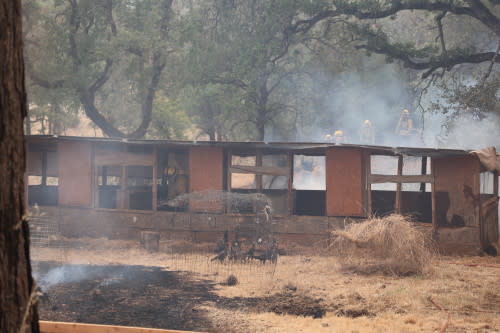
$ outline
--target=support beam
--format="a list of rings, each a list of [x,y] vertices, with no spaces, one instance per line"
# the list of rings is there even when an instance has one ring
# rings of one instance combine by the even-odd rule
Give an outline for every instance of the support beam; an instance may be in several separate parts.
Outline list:
[[[373,174],[369,176],[369,181],[371,184],[378,183],[434,183],[434,175],[381,175]]]
[[[402,186],[401,182],[398,182],[397,185],[395,203],[395,211],[397,214],[401,214],[401,194]],[[397,174],[398,176],[402,176],[403,164],[403,157],[401,154],[398,158],[398,167]]]

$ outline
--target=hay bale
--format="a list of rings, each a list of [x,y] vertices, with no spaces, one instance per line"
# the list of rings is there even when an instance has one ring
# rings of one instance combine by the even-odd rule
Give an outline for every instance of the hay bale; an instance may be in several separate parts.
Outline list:
[[[366,274],[381,273],[403,275],[425,274],[433,254],[431,243],[429,239],[412,225],[408,218],[400,215],[391,215],[383,218],[372,218],[360,223],[350,224],[345,230],[332,232],[334,239],[329,248],[339,257],[339,261],[344,269]]]

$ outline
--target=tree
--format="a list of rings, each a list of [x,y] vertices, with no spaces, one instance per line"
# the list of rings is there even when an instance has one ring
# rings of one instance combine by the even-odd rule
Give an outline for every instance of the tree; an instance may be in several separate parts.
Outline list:
[[[104,0],[100,1],[86,0],[68,0],[43,2],[27,1],[26,7],[30,9],[25,17],[29,30],[26,34],[27,46],[27,69],[30,85],[34,87],[34,104],[59,104],[59,109],[63,111],[68,104],[81,106],[87,116],[109,136],[139,138],[145,135],[151,122],[155,96],[160,86],[161,79],[168,60],[173,51],[170,35],[173,17],[172,12],[172,0],[124,1]],[[47,101],[39,96],[54,95],[54,91],[60,92],[55,101]]]
[[[492,34],[500,38],[500,18],[495,15],[494,11],[500,3],[494,0],[486,1],[487,5],[480,0],[423,1],[409,0],[379,1],[372,0],[364,1],[350,1],[338,0],[321,6],[312,17],[297,20],[287,28],[286,33],[291,34],[309,31],[317,25],[335,18],[354,19],[358,21],[350,22],[349,27],[359,38],[357,48],[385,55],[390,58],[402,61],[406,67],[417,70],[426,70],[421,77],[426,78],[439,69],[447,71],[460,64],[476,64],[486,62],[500,62],[500,58],[496,57],[497,51],[478,51],[472,47],[467,48],[457,47],[451,49],[447,47],[446,38],[443,27],[443,20],[446,15],[472,18],[482,24]],[[422,11],[435,14],[435,22],[438,33],[436,40],[439,44],[439,48],[428,46],[419,48],[415,47],[415,43],[401,43],[391,38],[377,25],[359,25],[359,21],[393,18],[399,13],[407,10]]]
[[[0,331],[6,333],[23,332],[39,332],[35,285],[31,273],[29,250],[29,229],[24,210],[24,186],[25,156],[23,130],[23,123],[27,110],[24,76],[21,4],[20,0],[4,0],[0,6],[0,56],[2,67],[0,74],[0,147],[2,154],[0,161],[0,225]]]
[[[187,68],[194,77],[190,80],[193,85],[218,85],[219,95],[228,95],[225,86],[231,88],[231,98],[235,101],[230,112],[222,112],[224,116],[234,119],[234,125],[241,127],[251,125],[253,129],[249,135],[258,140],[264,140],[267,128],[273,126],[280,117],[293,111],[293,106],[289,104],[284,91],[279,91],[282,86],[297,77],[300,72],[300,64],[294,55],[290,56],[289,51],[295,40],[283,34],[284,28],[291,24],[296,14],[304,8],[306,1],[290,0],[268,1],[261,0],[241,1],[212,0],[204,3],[197,13],[193,13],[190,40],[191,45]],[[201,114],[220,112],[220,104],[215,103],[213,93],[210,98],[204,96],[203,106],[198,109]],[[213,133],[215,125],[207,130]]]

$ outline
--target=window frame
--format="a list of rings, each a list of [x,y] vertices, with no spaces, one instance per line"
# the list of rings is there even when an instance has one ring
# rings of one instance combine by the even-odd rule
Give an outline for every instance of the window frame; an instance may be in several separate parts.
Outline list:
[[[287,206],[286,213],[274,213],[273,216],[278,217],[286,217],[291,215],[292,209],[292,197],[291,193],[292,179],[292,152],[288,151],[263,149],[255,148],[257,149],[230,149],[227,153],[227,158],[226,187],[226,191],[232,193],[260,193],[265,194],[265,191],[286,191],[287,196],[286,201]],[[232,178],[233,174],[242,174],[255,174],[255,189],[240,189],[232,187]],[[288,178],[286,188],[282,189],[265,189],[263,186],[263,176],[284,176]],[[267,155],[284,155],[286,158],[286,166],[263,166],[263,157]],[[233,164],[233,156],[246,156],[255,156],[255,166],[249,166]],[[231,210],[230,196],[228,196],[225,206],[225,213],[229,215],[244,215],[253,216],[257,214],[255,205],[252,213],[236,213]],[[241,192],[237,190],[242,190]]]

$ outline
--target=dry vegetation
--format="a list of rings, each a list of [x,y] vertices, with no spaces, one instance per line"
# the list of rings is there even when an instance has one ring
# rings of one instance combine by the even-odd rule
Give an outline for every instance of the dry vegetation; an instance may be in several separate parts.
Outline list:
[[[369,274],[344,269],[347,263],[336,256],[314,255],[296,255],[280,256],[277,265],[250,263],[226,263],[210,262],[210,254],[201,252],[183,253],[172,251],[188,245],[170,241],[162,242],[160,253],[149,253],[140,248],[137,242],[87,239],[74,241],[71,248],[58,249],[50,248],[38,248],[33,251],[34,264],[44,260],[54,260],[73,264],[96,265],[135,265],[160,267],[164,271],[185,271],[200,284],[211,283],[211,297],[199,298],[180,308],[183,312],[178,318],[201,312],[210,324],[206,329],[215,332],[426,332],[439,331],[448,315],[439,310],[430,302],[429,297],[449,312],[451,319],[446,332],[500,332],[500,269],[491,267],[455,265],[450,262],[500,265],[499,257],[459,257],[430,256],[426,253],[416,254],[422,249],[410,247],[415,253],[409,256],[399,252],[408,250],[408,241],[392,235],[396,224],[379,229],[369,225],[352,227],[343,234],[343,242],[355,243],[362,240],[361,250],[370,249],[365,246],[382,242],[398,260],[412,260],[410,267],[417,267],[416,274],[408,276],[388,275],[387,271],[376,270]],[[237,280],[238,284],[226,283],[232,274]],[[396,272],[394,262],[388,262],[392,272]],[[50,312],[42,307],[42,319]],[[363,259],[371,263],[372,257],[367,257],[363,251]],[[373,256],[383,256],[384,252],[374,251]],[[95,311],[110,311],[97,305]],[[352,255],[348,263],[358,262]],[[428,266],[421,262],[422,258],[428,261]],[[416,235],[417,243],[423,241]],[[139,304],[138,298],[131,304]],[[345,243],[344,249],[352,245]]]
[[[344,269],[358,273],[372,274],[377,272],[393,274],[403,276],[427,273],[434,252],[431,240],[426,238],[423,233],[413,227],[408,219],[400,215],[391,215],[384,218],[374,218],[361,223],[350,224],[345,230],[332,232],[335,238],[330,247],[343,265]]]

